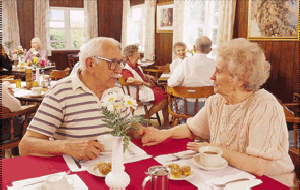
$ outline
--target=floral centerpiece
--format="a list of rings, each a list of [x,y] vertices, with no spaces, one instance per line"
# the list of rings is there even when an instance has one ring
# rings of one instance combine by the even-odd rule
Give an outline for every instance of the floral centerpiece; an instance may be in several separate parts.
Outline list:
[[[195,52],[193,48],[189,49],[186,49],[186,53],[189,53],[193,56]]]
[[[105,123],[104,126],[113,130],[108,133],[114,136],[124,136],[124,147],[123,151],[125,151],[130,141],[130,137],[128,135],[127,137],[127,132],[131,129],[139,130],[139,129],[133,126],[132,125],[132,124],[137,123],[146,123],[149,121],[139,116],[135,115],[129,116],[127,116],[127,113],[132,109],[136,109],[138,105],[135,100],[131,97],[126,95],[116,95],[116,93],[113,93],[113,95],[107,95],[101,103],[103,103],[102,109],[104,110],[102,112],[104,116],[102,119]]]
[[[34,56],[32,60],[33,61],[33,65],[39,68],[44,68],[46,65],[46,60],[42,58],[41,57],[39,53],[40,52],[34,52],[33,54]]]
[[[18,57],[23,57],[25,54],[25,52],[22,47],[23,46],[19,46],[18,49],[14,49],[12,53],[12,55],[13,53],[12,58],[15,59]]]

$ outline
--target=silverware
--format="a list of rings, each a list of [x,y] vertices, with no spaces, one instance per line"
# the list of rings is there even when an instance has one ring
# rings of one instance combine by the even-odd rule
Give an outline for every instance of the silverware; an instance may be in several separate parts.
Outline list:
[[[176,159],[165,161],[166,163],[171,162],[182,160],[185,160],[193,158],[193,155],[197,154],[199,152],[193,152],[195,153],[191,153],[185,154],[181,156],[180,156],[173,154],[173,156],[178,157]]]
[[[79,169],[81,169],[82,165],[81,167],[80,160],[76,159],[75,159],[73,156],[72,158]]]
[[[224,187],[229,183],[240,181],[250,180],[247,178],[239,178],[241,179],[237,179],[229,181],[228,181],[225,183],[212,182],[215,186],[220,187]]]

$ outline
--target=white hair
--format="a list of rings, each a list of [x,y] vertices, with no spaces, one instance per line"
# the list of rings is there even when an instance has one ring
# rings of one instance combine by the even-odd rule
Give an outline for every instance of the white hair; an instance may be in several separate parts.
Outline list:
[[[196,51],[200,51],[205,53],[209,53],[209,51],[212,46],[212,41],[206,36],[202,36],[198,37],[195,41],[195,47]]]
[[[233,76],[234,82],[244,80],[244,88],[247,90],[259,90],[260,86],[264,84],[269,76],[270,69],[270,65],[266,58],[262,49],[257,43],[251,42],[244,38],[237,38],[239,39],[234,39],[224,43],[220,44],[217,50],[218,56],[225,60],[227,69],[231,74]]]
[[[41,42],[40,38],[36,37],[32,39],[31,42],[36,41],[39,45],[40,47],[42,45]]]
[[[102,37],[98,37],[93,39],[92,39],[80,47],[79,59],[80,67],[82,70],[86,69],[86,67],[85,62],[86,58],[93,56],[98,56],[103,57],[105,58],[104,54],[109,46],[120,46],[119,42],[113,39],[113,38]]]

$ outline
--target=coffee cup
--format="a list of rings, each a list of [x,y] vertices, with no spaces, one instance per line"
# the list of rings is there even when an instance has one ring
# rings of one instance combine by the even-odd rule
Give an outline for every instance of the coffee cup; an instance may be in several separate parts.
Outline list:
[[[41,95],[42,89],[42,87],[33,87],[32,89],[32,93],[34,96],[38,96]]]
[[[43,185],[43,190],[69,190],[74,188],[72,188],[73,180],[71,179],[67,179],[67,176],[65,175],[58,174],[54,174],[49,176],[44,180]]]
[[[97,141],[101,144],[103,145],[104,151],[105,152],[111,152],[112,150],[112,144],[113,136],[109,134],[105,135],[102,135],[97,137]]]
[[[204,166],[205,167],[215,167],[220,163],[222,156],[223,151],[219,148],[211,146],[204,146],[199,148],[200,158],[200,164]]]

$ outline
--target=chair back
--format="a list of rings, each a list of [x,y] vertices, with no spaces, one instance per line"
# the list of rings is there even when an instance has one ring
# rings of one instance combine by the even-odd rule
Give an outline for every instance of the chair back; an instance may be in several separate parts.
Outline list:
[[[64,78],[68,76],[69,76],[70,72],[69,70],[52,70],[49,77],[52,79],[56,80]]]
[[[186,119],[190,117],[192,117],[197,114],[198,110],[198,98],[207,98],[212,95],[214,94],[214,90],[213,86],[197,87],[181,87],[183,86],[169,87],[168,85],[167,89],[169,106],[168,105],[169,114],[173,116],[173,120],[172,125],[173,127],[177,125],[178,123],[178,119],[181,118]],[[188,115],[187,100],[187,98],[191,98],[196,99],[194,107],[194,115]],[[178,99],[183,99],[184,103],[184,113],[179,113],[179,109],[177,100],[180,100]]]
[[[37,105],[32,105],[22,106],[21,110],[15,112],[11,112],[8,108],[2,106],[2,103],[1,106],[2,112],[1,116],[1,120],[5,119],[9,119],[10,121],[10,131],[11,135],[10,142],[1,145],[2,153],[2,158],[6,157],[5,156],[5,149],[13,148],[18,146],[21,140],[21,138],[17,140],[15,140],[14,131],[15,127],[14,126],[14,117],[22,115],[26,114],[25,115],[25,119],[23,123],[22,129],[22,137],[24,136],[28,125],[28,119],[30,112],[34,111],[37,109]]]
[[[75,65],[75,64],[78,60],[77,56],[79,55],[75,54],[68,54],[67,58],[68,60],[68,65],[71,71],[72,71]]]

